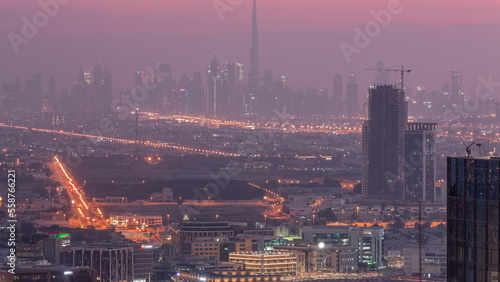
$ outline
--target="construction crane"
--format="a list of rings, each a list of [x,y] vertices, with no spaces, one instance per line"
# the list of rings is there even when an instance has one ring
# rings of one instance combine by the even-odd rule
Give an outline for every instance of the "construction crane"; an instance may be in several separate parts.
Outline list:
[[[401,90],[404,91],[404,74],[413,71],[410,69],[405,69],[403,65],[402,64],[401,69],[389,68],[381,69],[383,68],[368,68],[365,70],[372,71],[389,71],[400,72],[401,76]]]
[[[404,91],[404,74],[405,72],[408,73],[412,71],[411,69],[406,69],[405,70],[404,65],[401,65],[401,69],[393,69],[387,68],[389,69],[385,69],[385,71],[391,71],[400,72],[401,78],[401,90]]]

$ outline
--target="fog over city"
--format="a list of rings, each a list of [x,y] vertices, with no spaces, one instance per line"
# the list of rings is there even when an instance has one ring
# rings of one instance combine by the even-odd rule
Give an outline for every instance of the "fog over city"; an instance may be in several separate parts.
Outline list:
[[[498,3],[494,1],[482,1],[478,3],[467,1],[399,1],[402,11],[392,16],[390,23],[358,54],[353,55],[350,63],[346,61],[339,46],[341,42],[353,43],[355,26],[363,29],[368,22],[374,20],[371,13],[387,9],[388,1],[342,1],[316,0],[312,2],[283,0],[259,2],[260,54],[262,70],[270,69],[277,75],[287,75],[293,88],[307,86],[330,89],[332,73],[340,70],[345,76],[351,71],[355,71],[363,88],[371,82],[371,74],[363,70],[375,65],[376,61],[384,61],[388,67],[403,64],[412,66],[414,74],[408,78],[408,85],[440,90],[449,77],[448,70],[457,69],[464,71],[464,88],[468,94],[473,92],[479,75],[498,74],[499,58],[492,56],[499,47],[500,21],[497,16]],[[116,89],[121,91],[133,86],[133,72],[160,62],[171,63],[176,80],[184,72],[204,71],[215,52],[221,61],[234,60],[248,65],[249,59],[251,1],[220,1],[223,6],[217,6],[217,1],[174,0],[143,3],[135,1],[91,1],[69,1],[30,42],[19,46],[20,53],[16,55],[6,36],[1,41],[1,82],[10,82],[18,76],[24,80],[36,72],[56,75],[59,87],[66,87],[75,82],[79,65],[91,66],[97,61],[102,62],[114,76]],[[6,35],[11,32],[21,34],[23,16],[31,20],[33,15],[42,8],[34,1],[4,0],[1,5],[2,21],[0,32]]]
[[[0,281],[185,282],[262,281],[414,281],[478,282],[498,281],[500,269],[500,55],[500,2],[492,0],[476,2],[461,0],[356,0],[168,0],[85,0],[0,1]]]

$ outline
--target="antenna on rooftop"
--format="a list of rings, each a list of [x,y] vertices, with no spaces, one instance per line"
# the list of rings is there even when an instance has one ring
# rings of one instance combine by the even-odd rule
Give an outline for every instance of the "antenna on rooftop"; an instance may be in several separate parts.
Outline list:
[[[484,144],[476,144],[476,145],[479,149],[479,156],[482,157],[483,156],[482,153],[482,145]]]

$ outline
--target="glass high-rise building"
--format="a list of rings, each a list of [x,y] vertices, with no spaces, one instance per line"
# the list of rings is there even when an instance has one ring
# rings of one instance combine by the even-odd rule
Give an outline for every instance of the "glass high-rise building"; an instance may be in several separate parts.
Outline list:
[[[405,201],[414,203],[423,202],[435,202],[436,198],[435,185],[436,179],[435,139],[435,133],[436,123],[408,123],[405,133],[405,172],[404,179]]]
[[[447,162],[447,211],[447,277],[448,281],[472,282],[499,281],[499,237],[500,175],[500,157],[448,157]]]

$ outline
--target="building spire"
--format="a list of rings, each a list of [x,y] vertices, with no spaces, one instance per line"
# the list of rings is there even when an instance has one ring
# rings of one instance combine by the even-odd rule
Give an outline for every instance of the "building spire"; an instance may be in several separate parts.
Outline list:
[[[252,44],[250,54],[250,72],[249,85],[251,89],[255,89],[258,87],[259,73],[259,57],[258,46],[259,48],[258,39],[258,34],[257,11],[257,7],[256,0],[253,1],[252,24]]]

